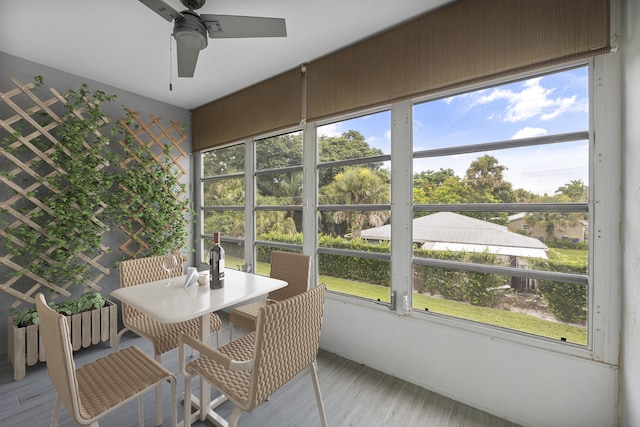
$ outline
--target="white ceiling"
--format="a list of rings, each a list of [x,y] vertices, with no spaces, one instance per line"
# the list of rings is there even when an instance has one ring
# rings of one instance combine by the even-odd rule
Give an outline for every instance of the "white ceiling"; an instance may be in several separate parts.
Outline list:
[[[447,3],[452,0],[210,0],[197,12],[203,14],[222,14],[286,18],[288,36],[284,38],[240,39],[209,39],[209,46],[200,53],[194,78],[177,78],[175,42],[170,36],[173,25],[136,0],[0,0],[0,51],[188,109],[194,108],[312,60]],[[177,0],[164,0],[179,12],[186,8]],[[174,90],[168,91],[170,79]]]

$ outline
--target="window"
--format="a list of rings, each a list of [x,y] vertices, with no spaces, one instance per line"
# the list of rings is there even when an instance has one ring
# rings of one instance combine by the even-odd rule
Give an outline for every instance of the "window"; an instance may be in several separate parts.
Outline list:
[[[317,127],[318,173],[318,272],[320,281],[326,283],[330,291],[386,302],[390,300],[390,223],[391,219],[390,204],[391,197],[390,182],[390,111],[384,111]]]
[[[244,171],[245,167],[245,144],[234,145],[205,152],[202,156],[202,204],[201,211],[202,237],[200,250],[201,256],[201,262],[207,262],[207,254],[213,243],[213,232],[221,232],[221,243],[225,246],[226,266],[234,268],[245,263],[244,247],[245,231],[245,216],[244,212],[246,196]]]
[[[596,201],[615,199],[614,182],[606,177],[616,158],[597,154],[613,147],[594,144],[594,128],[600,116],[589,108],[599,90],[590,74],[597,67],[589,64],[478,89],[468,90],[433,99],[393,103],[389,109],[318,123],[307,123],[304,130],[316,132],[311,136],[300,131],[269,135],[202,154],[202,235],[206,245],[214,231],[221,231],[231,266],[249,264],[258,274],[268,274],[271,250],[305,252],[314,257],[312,283],[324,283],[336,298],[367,303],[389,303],[393,292],[397,297],[396,313],[492,334],[580,355],[588,353],[604,361],[601,327],[610,320],[593,306],[614,304],[616,292],[608,286],[608,267],[615,263],[605,245],[593,243],[592,234],[617,220],[606,204]],[[596,233],[597,243],[615,238],[603,232]],[[315,234],[303,241],[303,232]],[[305,188],[304,178],[315,183]]]
[[[580,67],[413,105],[413,182],[413,308],[488,324],[587,346],[588,339],[589,275],[588,255],[589,241],[589,88],[588,67]]]
[[[256,244],[256,270],[258,274],[269,275],[271,252],[274,249],[302,252],[302,209],[303,193],[302,170],[302,132],[297,131],[261,139],[255,140],[255,159],[256,163],[255,178],[256,197],[255,216]]]

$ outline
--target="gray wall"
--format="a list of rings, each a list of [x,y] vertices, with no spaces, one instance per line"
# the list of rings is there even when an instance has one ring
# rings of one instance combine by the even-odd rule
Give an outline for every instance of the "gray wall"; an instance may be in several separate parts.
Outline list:
[[[171,120],[188,125],[186,132],[188,137],[181,147],[189,154],[191,150],[190,117],[188,110],[164,103],[75,75],[0,52],[0,92],[8,92],[16,87],[10,78],[14,77],[24,84],[34,82],[34,76],[43,76],[44,86],[38,90],[41,98],[49,98],[48,88],[51,87],[62,93],[70,89],[78,90],[85,82],[91,91],[102,90],[107,94],[118,96],[114,102],[103,105],[103,109],[111,118],[118,119],[124,116],[123,105],[134,111],[140,112],[142,121],[148,122],[150,114],[160,117],[164,120]],[[117,248],[127,240],[125,234],[116,230],[108,233],[105,237],[106,244],[114,250],[102,258],[111,269],[110,274],[99,283],[102,288],[103,295],[108,296],[111,291],[119,287],[119,271],[113,268],[114,263],[126,256]],[[10,306],[16,301],[15,297],[0,290],[0,357],[4,357],[7,351],[7,319]],[[0,101],[0,120],[14,114],[13,110]],[[187,185],[191,175],[191,162],[188,156],[181,165],[188,171],[184,181]],[[0,264],[0,283],[4,283],[11,271]],[[81,286],[73,286],[68,289],[75,295],[81,293]],[[185,265],[193,265],[193,256],[191,251],[183,251],[190,257]],[[117,136],[113,138],[111,146],[118,150]],[[5,246],[0,240],[0,256],[4,256]],[[10,195],[0,193],[0,201],[6,200]],[[187,244],[187,248],[193,247],[193,238]],[[5,135],[0,130],[0,139]]]

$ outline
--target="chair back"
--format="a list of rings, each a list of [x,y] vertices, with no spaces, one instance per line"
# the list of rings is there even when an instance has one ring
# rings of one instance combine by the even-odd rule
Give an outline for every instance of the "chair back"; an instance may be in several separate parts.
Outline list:
[[[149,282],[162,280],[168,277],[167,271],[163,267],[163,263],[164,255],[125,260],[120,262],[120,287],[122,288]],[[122,306],[122,314],[123,320],[127,325],[127,320],[139,315],[139,311],[123,303]],[[172,273],[173,277],[180,276],[183,274],[183,267],[184,257],[179,253],[175,253],[179,258],[178,266]]]
[[[283,288],[273,291],[268,296],[269,299],[280,301],[302,293],[308,290],[309,284],[310,256],[297,253],[278,251],[273,251],[271,255],[271,264],[270,277],[286,281],[289,284]]]
[[[36,296],[36,307],[39,319],[40,336],[42,337],[46,356],[46,363],[49,376],[52,383],[70,415],[78,422],[78,417],[91,418],[82,408],[78,392],[78,385],[76,375],[76,370],[70,338],[69,327],[65,316],[52,310],[48,305],[43,294],[39,292]]]
[[[126,287],[154,281],[162,280],[168,277],[167,272],[163,267],[163,263],[164,255],[132,259],[126,260],[120,262],[120,287]],[[173,277],[179,276],[183,274],[183,264],[184,260],[181,254],[175,253],[179,258],[178,266],[172,273]]]
[[[288,299],[261,307],[258,312],[254,352],[254,365],[249,394],[249,410],[253,409],[316,360],[319,345],[326,286],[322,284],[310,290]]]

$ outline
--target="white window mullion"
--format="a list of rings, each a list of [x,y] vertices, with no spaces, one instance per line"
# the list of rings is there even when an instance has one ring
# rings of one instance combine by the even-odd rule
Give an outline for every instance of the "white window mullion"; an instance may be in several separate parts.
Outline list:
[[[245,264],[251,264],[253,272],[256,268],[255,247],[256,232],[255,221],[255,203],[256,205],[255,176],[256,161],[255,150],[255,140],[244,140],[245,150],[245,239]]]
[[[591,292],[592,346],[594,359],[613,364],[618,364],[620,320],[621,246],[620,241],[621,200],[621,174],[617,173],[622,165],[620,122],[621,113],[620,92],[620,61],[619,54],[612,53],[595,57],[593,61],[593,69],[591,87],[592,93],[591,102],[593,138],[591,159],[592,163],[591,191],[590,238],[592,248],[590,255],[591,277],[592,281]]]
[[[303,253],[311,256],[310,277],[310,287],[315,287],[317,279],[317,266],[316,257],[314,256],[317,245],[317,237],[318,233],[317,220],[317,185],[318,175],[317,171],[318,153],[316,130],[315,123],[306,123],[303,132],[303,231]]]
[[[202,239],[204,231],[204,212],[202,208],[204,204],[203,185],[202,179],[203,165],[203,156],[202,152],[197,152],[192,154],[192,169],[193,173],[192,180],[193,186],[192,190],[193,198],[193,207],[196,212],[196,219],[194,227],[194,235],[198,237],[194,239],[195,251],[195,264],[198,269],[204,269],[205,265],[203,262],[206,258],[204,254],[206,251],[204,247],[204,239]]]
[[[391,290],[396,292],[396,313],[401,314],[405,313],[405,308],[411,307],[412,279],[412,198],[413,194],[412,189],[412,103],[407,101],[402,103],[394,104],[391,110],[391,178]]]

